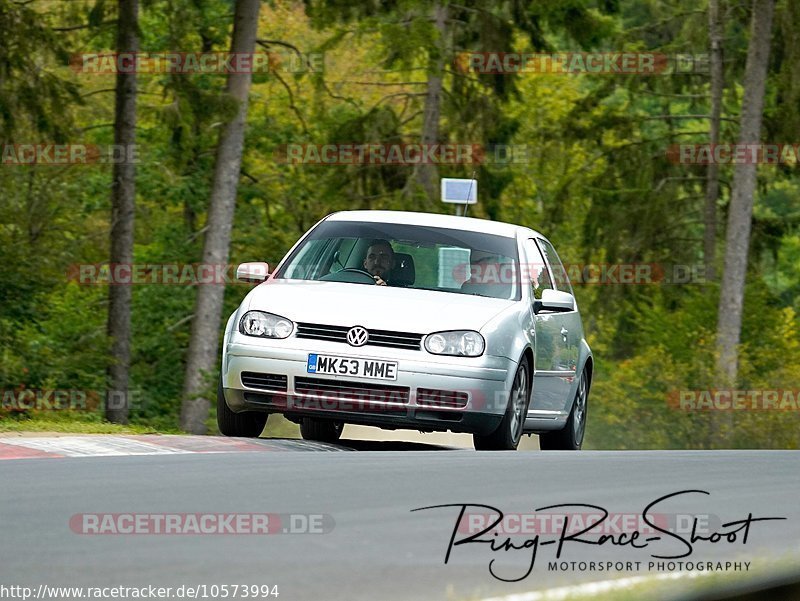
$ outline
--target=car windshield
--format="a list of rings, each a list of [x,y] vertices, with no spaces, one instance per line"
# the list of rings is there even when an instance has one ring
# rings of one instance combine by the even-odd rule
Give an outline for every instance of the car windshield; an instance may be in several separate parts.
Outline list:
[[[514,238],[483,233],[419,225],[367,222],[325,221],[317,226],[290,255],[274,276],[279,279],[332,281],[362,284],[384,283],[388,286],[516,300],[520,298],[518,246]]]

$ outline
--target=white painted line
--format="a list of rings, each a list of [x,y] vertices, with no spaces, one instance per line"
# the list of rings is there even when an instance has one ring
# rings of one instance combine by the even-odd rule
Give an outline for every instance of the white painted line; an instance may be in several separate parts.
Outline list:
[[[102,456],[153,455],[160,455],[191,454],[191,452],[143,442],[124,437],[113,436],[91,437],[65,436],[63,437],[41,438],[3,438],[2,443],[53,453],[69,457]]]
[[[481,601],[560,601],[577,596],[590,596],[602,593],[620,591],[632,588],[639,585],[664,581],[693,578],[711,573],[712,572],[691,572],[683,571],[678,572],[654,575],[628,577],[590,582],[531,592],[514,594],[500,597],[485,598]]]

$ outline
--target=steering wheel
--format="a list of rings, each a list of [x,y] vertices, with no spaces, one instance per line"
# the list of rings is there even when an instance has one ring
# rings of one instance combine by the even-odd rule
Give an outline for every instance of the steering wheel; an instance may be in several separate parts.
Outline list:
[[[370,278],[373,284],[377,284],[375,277],[371,273],[364,269],[356,267],[347,267],[340,270],[343,271],[357,273],[362,274]]]
[[[357,274],[364,277],[364,281],[359,280],[357,283],[370,283],[374,285],[378,285],[372,274],[362,268],[352,267],[346,267],[338,271],[319,278],[322,280],[337,281],[335,277],[339,274],[348,273]],[[350,280],[341,280],[344,281],[352,281]]]

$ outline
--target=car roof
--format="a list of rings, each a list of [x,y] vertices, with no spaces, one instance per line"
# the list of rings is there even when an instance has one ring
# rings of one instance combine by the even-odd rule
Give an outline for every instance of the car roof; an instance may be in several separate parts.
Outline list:
[[[327,217],[325,221],[345,221],[391,223],[417,225],[422,225],[475,232],[479,232],[515,238],[520,235],[526,237],[534,236],[545,237],[530,228],[512,224],[476,218],[441,214],[403,211],[375,210],[354,210],[334,213]]]

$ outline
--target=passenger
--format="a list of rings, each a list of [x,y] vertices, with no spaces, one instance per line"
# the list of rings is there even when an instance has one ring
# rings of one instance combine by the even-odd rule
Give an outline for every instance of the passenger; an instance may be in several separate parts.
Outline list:
[[[470,255],[468,278],[461,286],[461,291],[468,294],[507,299],[513,296],[513,287],[515,275],[514,261],[509,258],[494,252],[472,249]]]

